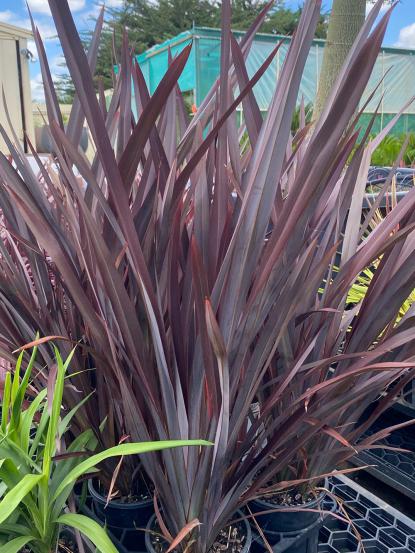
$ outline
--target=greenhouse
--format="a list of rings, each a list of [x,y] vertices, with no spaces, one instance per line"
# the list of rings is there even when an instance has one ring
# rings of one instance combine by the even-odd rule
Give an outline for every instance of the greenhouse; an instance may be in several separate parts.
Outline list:
[[[187,64],[179,80],[181,91],[193,91],[196,106],[200,105],[219,73],[220,67],[220,49],[221,35],[218,29],[196,27],[153,47],[137,57],[150,91],[153,93],[167,69],[169,48],[173,57],[180,52],[189,43],[193,42],[193,47]],[[412,96],[415,89],[415,50],[388,47],[382,48],[361,104],[364,105],[368,97],[379,84],[378,89],[365,109],[363,127],[380,104],[379,112],[373,129],[374,133],[379,132],[408,101]],[[261,112],[266,113],[290,43],[290,37],[257,33],[247,60],[247,68],[249,76],[253,75],[279,41],[283,41],[282,45],[269,68],[254,89]],[[299,100],[303,97],[306,104],[314,103],[320,69],[322,64],[325,41],[320,39],[314,39],[305,69],[299,93]],[[415,131],[415,103],[405,109],[402,117],[392,132],[397,135]],[[239,37],[243,36],[242,32],[235,31],[234,36]]]

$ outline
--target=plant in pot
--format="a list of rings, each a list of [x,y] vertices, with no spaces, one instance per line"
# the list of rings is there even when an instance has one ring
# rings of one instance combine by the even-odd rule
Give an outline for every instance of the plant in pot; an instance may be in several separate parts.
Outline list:
[[[2,132],[12,154],[14,167],[1,155],[2,209],[5,230],[2,243],[1,318],[3,335],[2,350],[7,358],[16,345],[17,337],[27,342],[33,330],[40,328],[44,334],[63,338],[62,347],[66,352],[75,336],[85,345],[76,352],[72,365],[74,388],[65,389],[65,405],[71,408],[77,401],[76,388],[88,393],[95,389],[97,393],[75,413],[73,432],[92,427],[102,447],[117,443],[125,432],[148,436],[193,434],[188,421],[182,426],[173,410],[177,402],[187,403],[191,394],[184,374],[201,353],[199,342],[196,353],[193,342],[201,319],[204,332],[204,349],[209,361],[209,387],[219,385],[204,321],[203,291],[198,283],[198,309],[188,322],[193,329],[180,353],[174,351],[178,336],[178,327],[171,333],[172,318],[178,315],[165,305],[168,297],[174,298],[186,286],[179,268],[184,260],[176,251],[173,270],[178,281],[166,279],[169,269],[164,262],[177,241],[166,235],[177,199],[169,196],[174,185],[184,200],[183,182],[168,182],[170,168],[191,159],[190,138],[180,155],[175,142],[177,134],[182,137],[186,129],[192,134],[176,83],[189,53],[189,48],[172,63],[156,94],[150,100],[141,75],[125,43],[115,90],[109,110],[98,104],[90,86],[102,21],[101,14],[87,58],[81,57],[88,86],[80,85],[65,133],[39,34],[35,31],[45,85],[51,136],[54,142],[55,161],[45,163],[32,151],[39,170],[34,172],[19,145]],[[91,163],[78,153],[78,133],[87,112],[89,121],[99,123],[92,133],[104,143]],[[121,496],[127,497],[131,489],[130,475],[136,473],[125,458],[116,484]],[[47,343],[43,343],[35,383],[41,390],[47,380],[41,368],[53,355]],[[160,193],[165,193],[168,204],[155,224],[149,224],[148,216],[159,204]],[[266,14],[266,9],[254,23],[244,42],[242,55],[246,55],[254,34]],[[245,98],[274,58],[272,54],[241,95]],[[109,490],[114,466],[108,465],[101,476],[104,489]],[[134,84],[139,120],[135,122],[131,107],[131,77]],[[127,193],[106,187],[111,182],[127,189]],[[83,186],[72,170],[75,164],[84,180]],[[98,423],[107,417],[106,431],[101,434]],[[113,180],[108,171],[120,172],[122,159],[123,173]],[[216,130],[203,147],[206,151],[216,135]],[[200,425],[206,435],[208,423],[206,418]],[[80,45],[76,36],[70,39],[77,49]],[[114,205],[114,193],[124,207]],[[189,261],[186,279],[192,278]],[[13,315],[19,324],[9,325]],[[146,461],[147,474],[154,471]],[[91,107],[101,111],[92,114],[87,105]],[[35,214],[36,224],[26,210]],[[181,521],[187,518],[181,507]],[[198,385],[204,381],[203,368]],[[188,348],[188,361],[182,354]],[[195,389],[200,406],[201,394]],[[188,246],[184,255],[190,260]],[[124,257],[119,255],[128,244]],[[182,204],[183,215],[189,210]],[[173,161],[182,154],[183,161]],[[188,297],[192,303],[193,287]],[[176,462],[183,468],[183,458]],[[198,503],[204,494],[200,489]]]
[[[119,445],[94,455],[90,453],[95,448],[97,441],[93,433],[88,429],[66,446],[70,423],[81,403],[61,417],[62,396],[66,381],[66,375],[72,354],[64,362],[59,352],[55,350],[56,364],[49,376],[49,386],[28,401],[33,366],[36,356],[35,346],[22,377],[21,373],[24,351],[19,355],[13,375],[6,373],[3,390],[0,436],[0,484],[3,497],[0,502],[0,544],[0,552],[13,553],[23,549],[37,553],[50,553],[54,551],[84,551],[91,542],[103,553],[116,553],[116,549],[104,529],[95,521],[81,514],[68,512],[67,505],[74,486],[78,478],[96,470],[96,466],[107,458],[139,454],[171,447],[208,444],[202,441],[169,441],[157,443],[131,443]],[[87,541],[82,543],[79,536],[68,531],[68,526],[86,536]],[[91,544],[88,550],[95,551]]]
[[[154,514],[154,501],[153,503],[154,489],[150,480],[146,478],[141,465],[135,466],[136,475],[133,475],[132,480],[134,487],[127,496],[123,495],[120,490],[116,487],[116,479],[114,479],[114,486],[107,490],[102,482],[97,478],[88,480],[88,489],[93,505],[93,510],[96,516],[110,527],[112,532],[120,535],[126,529],[135,529],[138,524],[142,524]],[[135,546],[139,538],[136,530],[132,536]],[[142,546],[144,544],[144,532],[140,537]],[[122,460],[119,465],[122,466]]]
[[[351,162],[342,175],[336,177],[336,186],[331,193],[330,209],[335,209],[336,224],[332,226],[333,216],[322,202],[321,213],[313,215],[318,224],[311,229],[319,244],[319,260],[325,252],[320,244],[337,246],[323,279],[307,298],[305,281],[301,299],[309,302],[308,310],[293,319],[285,328],[265,376],[263,387],[257,398],[250,429],[264,444],[264,453],[275,455],[268,427],[275,433],[275,444],[281,439],[281,428],[294,440],[288,449],[280,451],[282,469],[279,473],[263,471],[257,473],[250,494],[255,488],[257,497],[249,504],[256,522],[268,543],[281,546],[286,553],[317,552],[319,525],[327,480],[332,475],[355,470],[346,468],[350,459],[361,451],[378,447],[395,449],[377,442],[403,426],[413,424],[411,420],[385,429],[370,436],[364,434],[381,414],[391,407],[414,376],[413,365],[406,336],[412,341],[411,327],[413,314],[409,310],[413,300],[413,283],[402,274],[411,270],[411,234],[404,233],[403,238],[376,258],[370,257],[361,265],[358,257],[375,244],[385,230],[382,240],[393,239],[403,228],[394,224],[397,204],[393,176],[407,145],[403,143],[401,152],[375,201],[365,216],[361,216],[364,190],[371,155],[399,118],[395,117],[386,130],[365,145],[369,130]],[[352,181],[355,192],[360,189],[360,199],[338,210],[344,200],[342,196]],[[392,203],[383,215],[378,208],[391,186]],[[393,365],[397,370],[395,374],[377,372]],[[295,298],[295,292],[286,286],[287,298]],[[339,82],[327,110],[337,98]],[[359,274],[354,273],[356,261],[361,266]],[[309,147],[319,136],[311,135]],[[413,223],[407,214],[410,229]],[[288,252],[290,236],[285,247]],[[292,178],[295,183],[295,169]]]
[[[5,230],[0,261],[5,278],[0,281],[0,327],[4,352],[39,322],[44,333],[64,337],[63,348],[76,338],[91,366],[79,355],[72,368],[75,387],[87,393],[98,390],[74,417],[74,430],[92,427],[101,448],[118,442],[126,432],[134,441],[203,438],[213,441],[214,447],[177,449],[143,455],[141,462],[154,487],[156,515],[148,548],[162,550],[174,547],[199,552],[249,548],[249,530],[245,523],[233,522],[237,510],[256,497],[275,479],[279,491],[293,486],[281,476],[321,434],[340,444],[343,430],[334,419],[353,407],[338,397],[342,388],[350,390],[358,378],[362,384],[357,393],[362,406],[376,399],[385,388],[399,385],[411,372],[415,334],[409,326],[398,326],[379,343],[372,339],[382,331],[362,329],[369,319],[375,327],[392,317],[397,301],[402,302],[414,276],[413,219],[415,196],[411,191],[362,244],[355,223],[360,214],[371,145],[354,148],[359,134],[352,123],[383,39],[389,12],[369,34],[377,13],[371,15],[359,36],[320,121],[307,133],[303,127],[292,140],[291,123],[304,67],[320,13],[321,1],[307,0],[264,121],[252,90],[273,62],[279,44],[250,79],[245,65],[252,41],[271,4],[258,17],[240,43],[230,33],[230,1],[222,3],[221,75],[190,122],[177,83],[191,50],[187,47],[174,59],[151,98],[125,37],[111,103],[107,110],[102,94],[95,95],[93,76],[94,48],[85,55],[66,0],[50,0],[50,6],[77,94],[68,129],[63,128],[46,59],[38,39],[55,159],[47,168],[33,151],[39,167],[39,179],[18,147],[8,141],[14,164],[0,155],[0,200]],[[344,298],[359,273],[381,255],[390,261],[375,292],[389,284],[385,300],[360,312],[352,334],[344,336],[353,315],[344,308]],[[78,126],[85,119],[97,152],[91,161],[79,151]],[[121,496],[128,496],[136,464],[122,463],[116,483]],[[108,465],[99,477],[108,491],[115,466]],[[340,270],[334,276],[333,263],[340,242],[344,254]],[[252,402],[260,402],[259,418],[248,425]],[[64,393],[64,404],[71,409],[77,393],[71,388]],[[243,128],[237,128],[236,108],[241,103],[244,110]],[[312,476],[322,477],[315,455]],[[246,129],[249,142],[241,148],[239,138]],[[329,282],[320,299],[319,288],[325,278]],[[100,432],[99,422],[107,417],[106,432]],[[43,356],[51,356],[47,344],[41,344]],[[323,397],[329,388],[335,390],[327,403]],[[399,274],[394,274],[392,260],[398,260]],[[19,323],[10,326],[12,314]]]

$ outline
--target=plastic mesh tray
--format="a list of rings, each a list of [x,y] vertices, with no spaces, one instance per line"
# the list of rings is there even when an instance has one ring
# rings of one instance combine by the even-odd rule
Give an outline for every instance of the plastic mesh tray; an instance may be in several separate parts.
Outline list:
[[[410,519],[346,477],[341,477],[334,480],[332,486],[332,492],[341,500],[351,522],[349,523],[331,517],[326,520],[320,532],[320,538],[319,553],[415,553],[415,521]],[[360,541],[356,535],[356,530],[360,535]]]
[[[407,449],[410,453],[392,451],[388,449],[374,449],[360,453],[352,462],[357,465],[363,466],[368,466],[367,471],[377,478],[411,499],[415,501],[415,426],[410,426],[393,432],[393,434],[381,442],[388,446]],[[389,410],[370,430],[368,434],[374,433],[388,426],[401,422],[406,418],[400,414]]]

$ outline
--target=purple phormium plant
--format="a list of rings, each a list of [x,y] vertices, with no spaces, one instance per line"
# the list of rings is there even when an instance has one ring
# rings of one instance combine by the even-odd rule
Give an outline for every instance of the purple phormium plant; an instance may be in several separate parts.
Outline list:
[[[230,0],[223,0],[221,75],[191,121],[188,117],[177,83],[192,46],[174,58],[152,98],[125,38],[111,102],[107,110],[103,93],[95,94],[93,79],[102,15],[88,54],[84,52],[66,0],[48,0],[77,95],[68,125],[65,130],[40,38],[35,32],[43,75],[56,170],[46,168],[33,150],[42,177],[38,179],[19,146],[8,143],[15,165],[0,155],[0,199],[4,228],[1,247],[0,314],[1,351],[6,355],[39,332],[84,344],[78,349],[76,386],[65,389],[67,407],[79,400],[80,394],[96,390],[77,419],[78,427],[92,426],[99,435],[99,423],[106,418],[102,442],[111,446],[126,432],[133,441],[174,438],[204,438],[216,442],[213,448],[168,451],[141,457],[141,462],[154,484],[167,526],[173,536],[194,518],[203,524],[192,532],[192,551],[205,552],[236,509],[273,480],[276,490],[287,486],[286,478],[299,481],[333,471],[358,448],[371,447],[371,439],[358,443],[363,431],[413,375],[415,335],[410,314],[395,327],[397,309],[412,290],[415,275],[414,190],[407,195],[363,241],[361,210],[372,144],[357,144],[356,113],[380,47],[391,12],[370,32],[381,6],[379,1],[365,23],[320,120],[291,137],[290,128],[301,79],[321,8],[319,0],[307,0],[285,61],[267,117],[263,121],[252,88],[272,62],[278,46],[251,79],[244,64],[253,39],[271,4],[262,12],[239,44],[230,32]],[[380,262],[360,310],[347,310],[344,298],[359,273],[381,256]],[[80,131],[86,120],[96,153],[91,161],[79,149]],[[382,397],[368,423],[355,426],[366,406]],[[235,108],[243,104],[244,128],[236,128]],[[259,401],[259,418],[247,424],[253,402]],[[339,272],[333,270],[337,251],[342,257]],[[239,138],[245,130],[250,143],[242,148]],[[42,386],[48,377],[40,371],[36,385]],[[118,484],[128,486],[127,468]],[[43,345],[44,361],[49,361],[48,344]]]

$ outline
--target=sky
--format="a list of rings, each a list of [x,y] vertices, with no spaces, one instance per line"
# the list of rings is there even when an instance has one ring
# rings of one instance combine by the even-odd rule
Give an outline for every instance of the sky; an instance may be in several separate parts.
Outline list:
[[[52,74],[55,78],[65,72],[65,67],[62,67],[63,59],[48,5],[48,0],[27,0],[37,25],[44,41]],[[414,8],[415,0],[401,0],[394,11],[384,41],[384,46],[396,46],[406,48],[415,48],[415,12]],[[68,0],[77,26],[80,31],[93,27],[93,21],[99,10],[99,4],[104,0]],[[0,0],[0,20],[21,27],[30,28],[30,24],[25,0]],[[35,56],[35,60],[31,64],[31,74],[32,96],[34,100],[43,100],[43,93],[39,65],[36,59],[36,50],[34,43],[30,43],[29,48]],[[124,0],[105,0],[106,5],[112,7],[120,6]],[[286,0],[286,6],[294,8],[303,3],[298,0]],[[331,6],[331,0],[323,0],[324,11],[328,11]]]

